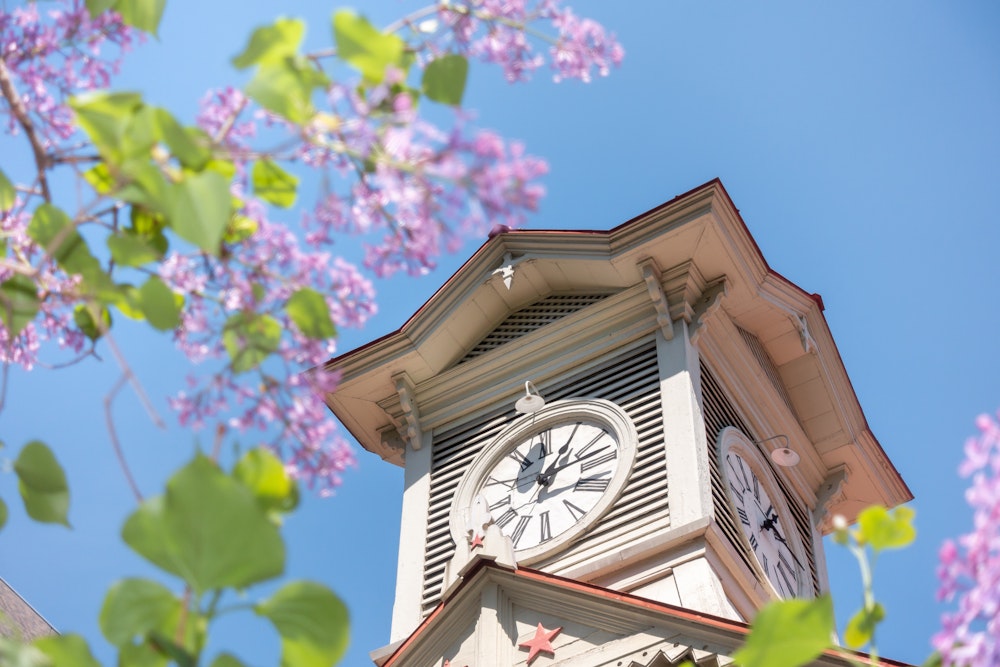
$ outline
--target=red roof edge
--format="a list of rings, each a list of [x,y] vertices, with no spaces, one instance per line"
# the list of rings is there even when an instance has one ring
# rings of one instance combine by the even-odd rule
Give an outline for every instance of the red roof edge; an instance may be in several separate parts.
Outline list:
[[[512,570],[485,558],[478,558],[449,597],[438,605],[383,663],[383,667],[392,667],[394,661],[413,645],[435,620],[444,613],[452,599],[462,590],[468,587],[487,570],[500,570],[521,578],[611,600],[654,612],[697,623],[716,629],[746,635],[750,633],[750,625],[742,622],[645,598],[628,593],[616,591],[588,583],[524,567]],[[842,648],[838,650],[828,649],[823,653],[832,657],[841,657],[845,653],[866,660],[866,664],[890,667],[915,667],[908,663],[881,657],[874,663],[868,653]]]

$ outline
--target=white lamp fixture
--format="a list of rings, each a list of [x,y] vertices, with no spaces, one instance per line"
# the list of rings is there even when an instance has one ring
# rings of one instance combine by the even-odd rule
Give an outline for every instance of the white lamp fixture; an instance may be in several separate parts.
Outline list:
[[[516,411],[521,414],[534,414],[543,408],[546,403],[532,382],[526,380],[525,385],[525,395],[518,399],[515,404]]]
[[[784,446],[777,447],[770,452],[770,457],[775,464],[781,467],[792,467],[796,465],[800,462],[800,456],[788,446],[788,437],[785,435],[776,435],[759,441],[755,441],[755,444],[762,444],[771,440],[780,439],[784,439]]]

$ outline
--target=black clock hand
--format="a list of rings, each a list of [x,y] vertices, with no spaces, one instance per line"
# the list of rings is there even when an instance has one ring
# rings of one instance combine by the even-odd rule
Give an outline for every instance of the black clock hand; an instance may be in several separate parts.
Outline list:
[[[546,485],[550,484],[552,480],[552,476],[557,472],[561,470],[574,465],[600,453],[605,450],[595,450],[572,461],[567,461],[560,465],[558,460],[544,473],[539,475],[539,481]],[[541,477],[545,476],[545,481],[542,482]]]
[[[793,559],[800,569],[805,570],[806,569],[797,557],[784,537],[778,531],[777,527],[772,527],[772,532],[776,540],[783,544],[786,548],[787,552],[791,555]]]
[[[564,456],[568,457],[571,453],[570,446],[579,424],[578,423],[571,433],[565,444],[561,446],[557,453],[554,461],[550,464],[548,468],[542,472],[538,473],[536,480],[540,485],[545,486],[551,483],[551,475],[557,470],[562,468],[556,467],[560,464],[560,459]]]

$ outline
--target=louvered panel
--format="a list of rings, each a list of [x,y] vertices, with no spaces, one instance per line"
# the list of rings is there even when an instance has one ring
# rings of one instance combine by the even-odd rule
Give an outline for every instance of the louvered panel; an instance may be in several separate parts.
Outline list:
[[[463,363],[552,322],[556,321],[606,297],[606,293],[598,295],[558,295],[545,298],[510,315],[461,359],[458,363]]]
[[[784,384],[781,380],[780,375],[772,360],[760,340],[753,334],[741,328],[737,327],[739,332],[774,387],[792,414],[796,414]]]
[[[638,432],[638,451],[632,474],[616,504],[595,529],[571,548],[585,548],[592,540],[613,538],[633,529],[642,522],[653,522],[666,527],[669,517],[666,496],[666,473],[658,372],[654,341],[649,341],[595,369],[555,385],[545,387],[544,394],[548,402],[569,398],[603,398],[620,406],[632,420]],[[462,475],[484,446],[493,440],[504,427],[518,416],[509,409],[505,412],[498,411],[478,422],[436,435],[433,446],[429,526],[425,553],[426,561],[422,604],[426,614],[439,602],[445,566],[455,551],[448,524],[452,499]]]
[[[717,441],[719,433],[728,426],[736,427],[751,440],[757,440],[706,365],[701,363],[701,386],[712,482],[712,491],[716,520],[745,563],[753,570],[753,557],[744,541],[726,491],[718,457]],[[808,518],[799,503],[795,501],[780,476],[775,475],[782,492],[792,510],[798,531],[805,549],[815,595],[819,593],[819,585],[811,532]]]

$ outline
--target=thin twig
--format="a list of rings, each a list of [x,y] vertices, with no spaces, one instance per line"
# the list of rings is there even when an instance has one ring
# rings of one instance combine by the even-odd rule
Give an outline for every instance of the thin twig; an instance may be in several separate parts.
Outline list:
[[[11,72],[4,59],[0,57],[0,91],[7,100],[12,113],[24,131],[33,151],[37,170],[38,180],[42,195],[46,202],[51,203],[51,193],[45,172],[49,166],[50,161],[36,129],[23,102],[18,94],[11,77]]]
[[[9,371],[11,363],[10,361],[3,363],[2,378],[0,381],[0,412],[2,412],[5,406],[6,394],[8,383]],[[12,347],[13,339],[11,339],[8,349],[8,356],[10,356],[10,345]]]
[[[166,426],[164,422],[157,412],[145,391],[140,382],[131,369],[127,361],[122,354],[110,332],[105,329],[102,333],[126,378],[132,386],[140,401],[154,425],[159,428],[165,428]],[[96,318],[99,325],[100,327],[100,318]]]
[[[125,459],[124,453],[117,435],[112,414],[112,404],[115,397],[128,380],[128,373],[123,373],[112,389],[104,398],[104,405],[106,424],[114,451],[124,475],[137,502],[142,503],[143,497]]]
[[[226,431],[226,427],[223,423],[219,423],[216,428],[216,435],[211,456],[212,461],[218,462],[221,451],[221,449]]]

